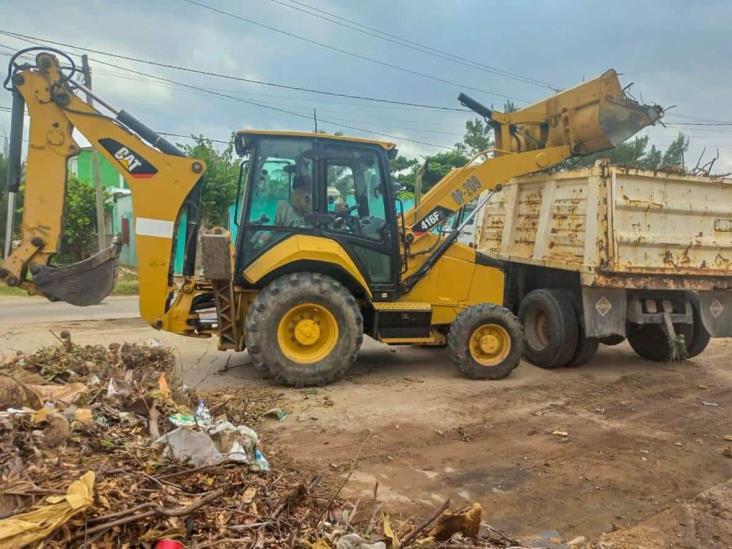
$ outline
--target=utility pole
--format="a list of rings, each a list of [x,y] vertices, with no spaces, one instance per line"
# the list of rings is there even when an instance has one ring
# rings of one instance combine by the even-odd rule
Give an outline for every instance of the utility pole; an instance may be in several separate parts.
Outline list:
[[[91,155],[92,163],[92,178],[95,186],[96,194],[97,237],[98,243],[98,252],[106,248],[105,220],[104,219],[104,198],[101,180],[101,175],[99,157],[97,151],[92,147]],[[82,68],[84,85],[88,90],[92,90],[92,77],[87,54],[82,54]],[[93,107],[93,98],[87,93],[87,103]]]

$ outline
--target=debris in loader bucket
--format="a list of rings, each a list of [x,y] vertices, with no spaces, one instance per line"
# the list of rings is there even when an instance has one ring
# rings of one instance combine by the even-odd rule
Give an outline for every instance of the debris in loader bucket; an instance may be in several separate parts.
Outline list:
[[[86,259],[76,263],[62,266],[44,265],[34,264],[30,269],[33,276],[33,281],[39,289],[42,294],[52,301],[63,301],[78,306],[86,306],[98,304],[114,290],[117,274],[118,260],[121,249],[121,244],[115,241],[106,249]]]
[[[247,428],[252,459],[244,462],[227,459],[200,463],[171,459],[153,443],[174,444],[174,433],[183,429],[211,440],[204,427],[177,427],[167,418],[175,414],[195,415],[196,404],[204,397],[211,416],[207,426],[254,424],[282,406],[281,397],[269,389],[245,389],[239,392],[197,394],[179,381],[172,351],[160,345],[113,344],[107,347],[75,345],[67,334],[62,343],[31,354],[20,354],[0,362],[0,375],[17,383],[12,392],[14,407],[0,409],[0,547],[19,547],[42,542],[44,547],[113,547],[125,545],[151,547],[161,540],[176,540],[186,547],[238,547],[249,544],[259,547],[317,547],[323,549],[354,547],[438,547],[456,543],[463,547],[519,547],[519,543],[481,522],[480,505],[450,514],[448,501],[423,520],[390,518],[376,498],[353,503],[340,498],[341,478],[332,487],[321,472],[304,470],[271,447],[272,471],[260,467],[259,436]],[[223,437],[233,446],[240,434],[221,428],[212,446],[221,454]],[[49,430],[57,423],[56,436],[50,441]]]

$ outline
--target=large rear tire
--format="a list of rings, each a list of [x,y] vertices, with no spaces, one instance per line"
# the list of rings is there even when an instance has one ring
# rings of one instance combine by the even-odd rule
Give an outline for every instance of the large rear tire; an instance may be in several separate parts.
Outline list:
[[[277,383],[299,387],[328,384],[342,377],[355,360],[363,339],[363,325],[362,316],[354,298],[344,286],[330,277],[316,273],[302,272],[284,276],[273,281],[258,294],[248,311],[245,326],[249,353],[255,366],[267,369]]]
[[[569,298],[574,310],[578,324],[578,340],[576,349],[574,354],[566,366],[573,367],[577,367],[585,365],[592,360],[597,352],[599,346],[600,340],[596,338],[590,338],[586,337],[585,331],[582,301],[581,296],[571,290],[567,290],[566,294]]]
[[[578,319],[569,297],[561,290],[536,289],[532,291],[524,297],[519,308],[519,314],[525,337],[525,356],[530,363],[543,368],[555,368],[567,365],[573,357],[577,348],[578,338]]]
[[[692,358],[697,356],[705,350],[710,341],[711,336],[705,327],[701,318],[699,297],[695,294],[688,294],[690,302],[692,306],[693,314],[693,320],[691,340],[687,343],[687,358]]]
[[[517,318],[507,309],[496,304],[484,303],[469,307],[461,312],[452,323],[448,335],[448,350],[453,363],[462,374],[473,379],[500,379],[508,376],[519,363],[523,352],[523,335]]]

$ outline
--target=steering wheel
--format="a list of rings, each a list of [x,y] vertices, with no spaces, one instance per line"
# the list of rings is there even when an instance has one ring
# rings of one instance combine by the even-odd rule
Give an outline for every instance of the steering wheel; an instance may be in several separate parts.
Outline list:
[[[361,234],[362,230],[360,218],[351,214],[358,209],[360,205],[356,204],[351,206],[344,212],[337,214],[334,220],[334,224],[338,224],[340,225],[345,224],[349,228],[352,233]]]

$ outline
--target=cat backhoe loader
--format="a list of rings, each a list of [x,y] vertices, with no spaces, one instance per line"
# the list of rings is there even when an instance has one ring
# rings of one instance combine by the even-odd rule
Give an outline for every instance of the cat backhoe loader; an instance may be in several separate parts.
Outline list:
[[[615,70],[509,114],[495,111],[462,94],[459,102],[485,118],[495,131],[495,147],[445,176],[409,212],[402,209],[389,175],[389,160],[398,153],[393,143],[319,133],[245,130],[235,134],[235,147],[242,160],[233,227],[199,231],[198,205],[206,169],[202,161],[188,157],[168,141],[123,110],[113,108],[77,81],[73,58],[46,47],[37,53],[34,65],[11,61],[6,86],[13,94],[9,192],[20,192],[21,148],[25,106],[30,120],[20,241],[1,265],[0,277],[6,284],[81,306],[99,302],[113,289],[119,247],[115,245],[80,263],[61,267],[51,263],[61,237],[68,160],[80,151],[71,131],[76,129],[123,175],[131,190],[135,219],[141,316],[155,328],[193,337],[219,337],[219,349],[248,350],[254,363],[278,382],[296,386],[321,385],[340,378],[354,361],[365,334],[387,344],[446,345],[459,371],[471,378],[496,379],[507,376],[519,363],[523,346],[521,326],[512,312],[504,307],[504,264],[457,242],[460,230],[440,231],[450,217],[480,196],[474,215],[511,177],[547,169],[574,155],[584,155],[611,148],[660,118],[661,108],[642,105],[625,96]],[[172,258],[181,247],[186,255],[181,273],[174,272]],[[103,113],[79,98],[90,93]]]

